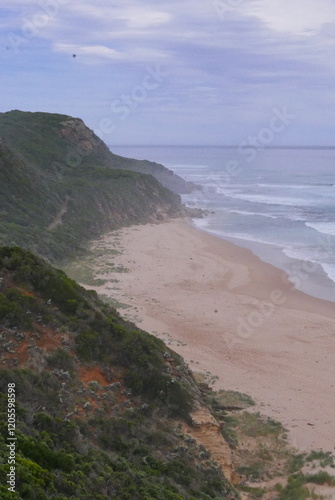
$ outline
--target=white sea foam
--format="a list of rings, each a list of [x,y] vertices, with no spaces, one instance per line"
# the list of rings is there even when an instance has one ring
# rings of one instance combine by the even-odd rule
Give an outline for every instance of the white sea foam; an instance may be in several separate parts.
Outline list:
[[[334,187],[334,185],[330,184],[321,184],[323,183],[315,184],[279,184],[263,183],[259,183],[255,185],[258,187],[267,188],[284,189],[288,189],[307,190],[313,188],[323,189],[326,187]]]
[[[235,210],[229,210],[230,213],[241,214],[241,215],[260,216],[273,219],[280,219],[284,220],[286,219],[293,222],[303,222],[307,219],[303,215],[303,214],[287,212],[281,212],[275,215],[274,213],[270,214],[270,213],[257,212],[253,212],[241,210],[237,210],[233,209]]]
[[[306,199],[293,197],[287,197],[273,196],[254,194],[245,194],[241,193],[225,192],[226,196],[234,199],[238,199],[255,203],[261,203],[269,205],[273,205],[296,206],[304,206],[306,203]],[[309,206],[311,203],[309,201]]]
[[[263,239],[259,238],[247,233],[235,233],[237,232],[232,233],[228,232],[223,229],[219,229],[211,227],[210,221],[205,219],[196,219],[192,222],[199,228],[204,230],[209,233],[214,234],[222,238],[231,238],[243,240],[266,245],[277,246],[277,244],[273,242]]]
[[[313,222],[315,223],[306,222],[305,225],[319,232],[320,233],[335,236],[335,222]]]
[[[164,166],[168,168],[173,170],[173,171],[178,169],[195,170],[203,169],[208,171],[208,170],[210,167],[208,165],[204,164],[178,164],[174,163],[164,162]]]
[[[298,214],[286,213],[284,216],[284,218],[288,219],[289,221],[298,222],[303,222],[306,220],[306,216],[305,216],[302,214]]]
[[[322,255],[318,255],[316,250],[313,251],[313,249],[305,247],[306,248],[287,248],[283,249],[283,251],[287,257],[297,260],[310,263],[320,266],[324,271],[330,280],[335,283],[335,262],[333,263],[326,262],[322,262]],[[305,272],[308,272],[308,267],[306,267]],[[310,268],[313,269],[313,266]]]
[[[229,213],[236,214],[251,216],[259,216],[273,219],[277,219],[279,217],[277,216],[263,213],[251,212],[240,210],[229,210]]]
[[[286,256],[292,259],[303,261],[317,262],[315,259],[315,253],[312,248],[311,250],[309,247],[292,247],[286,246],[288,247],[283,248],[283,251]]]
[[[329,278],[335,283],[335,264],[323,263],[321,264],[323,269]]]

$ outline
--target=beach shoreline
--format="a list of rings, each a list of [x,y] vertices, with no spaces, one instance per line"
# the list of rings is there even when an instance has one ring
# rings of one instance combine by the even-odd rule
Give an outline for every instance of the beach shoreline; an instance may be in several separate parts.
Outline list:
[[[248,249],[263,262],[270,264],[285,273],[290,281],[296,289],[306,294],[335,304],[335,283],[326,272],[320,263],[297,257],[289,257],[285,252],[285,247],[278,244],[261,242],[254,240],[250,240],[224,234],[219,231],[215,231],[208,228],[204,221],[208,220],[208,216],[203,219],[197,219],[193,221],[192,225],[196,228],[218,237],[239,247]],[[319,248],[324,247],[330,251],[330,244],[325,240],[319,237]]]
[[[105,282],[99,286],[93,287],[98,293],[131,306],[119,312],[132,316],[139,327],[161,338],[185,359],[193,371],[211,374],[215,379],[214,388],[239,391],[250,395],[256,402],[258,411],[281,422],[288,430],[291,444],[301,450],[321,449],[334,452],[335,432],[331,419],[335,409],[334,392],[335,367],[331,355],[335,337],[335,312],[334,303],[312,297],[296,290],[283,271],[263,262],[250,251],[197,228],[186,221],[178,219],[163,223],[129,227],[106,235],[95,244],[99,249],[99,265],[93,263],[97,277]],[[116,238],[121,253],[115,252]],[[116,273],[115,268],[123,269],[127,272]]]

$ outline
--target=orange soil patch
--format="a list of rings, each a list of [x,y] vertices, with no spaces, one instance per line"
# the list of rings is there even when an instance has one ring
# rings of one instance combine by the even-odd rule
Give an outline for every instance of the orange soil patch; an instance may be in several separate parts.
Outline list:
[[[85,396],[86,401],[90,403],[90,407],[86,409],[81,404],[80,406],[76,405],[76,413],[73,414],[73,418],[83,419],[87,418],[88,414],[99,408],[105,408],[105,404],[109,405],[109,409],[108,413],[110,414],[114,408],[115,405],[107,402],[103,400],[96,400],[93,396],[89,395]],[[117,396],[117,401],[116,405],[121,406],[124,401],[129,400],[129,397],[119,394]],[[134,408],[137,406],[131,400],[129,408]],[[96,395],[100,395],[106,391],[97,391]]]
[[[17,367],[21,367],[29,360],[28,350],[28,346],[33,344],[35,346],[49,351],[50,353],[57,348],[62,348],[62,342],[64,338],[70,343],[71,339],[70,337],[50,328],[42,327],[39,323],[34,323],[35,331],[33,332],[25,332],[25,339],[20,341],[13,339],[15,338],[9,339],[14,342],[13,349],[14,353],[5,353],[7,360],[11,360],[18,359]]]
[[[21,292],[22,292],[23,295],[32,297],[36,297],[36,295],[31,292],[27,291],[27,290],[20,287],[15,287]]]
[[[61,347],[62,337],[65,337],[62,333],[47,327],[43,327],[37,323],[33,326],[35,326],[38,333],[40,335],[39,338],[35,337],[36,343],[37,346],[43,348],[50,349],[54,348]]]
[[[85,384],[87,384],[92,381],[96,381],[105,386],[109,385],[109,383],[106,379],[101,368],[97,366],[94,366],[86,368],[86,367],[80,369],[79,373],[79,377],[81,381]]]
[[[115,395],[117,399],[117,405],[120,405],[130,398],[126,395],[120,393],[124,390],[124,382],[122,377],[122,373],[124,370],[120,369],[117,377],[114,376],[112,381],[107,381],[102,368],[98,366],[93,366],[89,367],[84,367],[80,368],[78,375],[80,380],[84,385],[88,385],[90,382],[95,381],[99,382],[101,385],[106,386],[112,383],[118,382],[122,385]],[[90,409],[77,408],[77,413],[73,417],[81,418],[89,412],[93,411],[97,408],[105,406],[105,401],[101,400],[97,400],[93,397],[88,395],[87,400],[91,405]],[[106,392],[105,388],[99,390],[95,392],[98,396]],[[130,407],[135,407],[135,405],[132,401]],[[111,405],[111,411],[112,409],[114,405]]]

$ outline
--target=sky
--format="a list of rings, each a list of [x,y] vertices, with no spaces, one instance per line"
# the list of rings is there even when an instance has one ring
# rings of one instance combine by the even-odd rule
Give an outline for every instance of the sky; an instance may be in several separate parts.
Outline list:
[[[13,109],[59,113],[82,118],[108,145],[225,145],[258,144],[262,146],[305,145],[334,146],[335,102],[335,0],[182,0],[43,0],[0,0],[0,63],[0,113]]]

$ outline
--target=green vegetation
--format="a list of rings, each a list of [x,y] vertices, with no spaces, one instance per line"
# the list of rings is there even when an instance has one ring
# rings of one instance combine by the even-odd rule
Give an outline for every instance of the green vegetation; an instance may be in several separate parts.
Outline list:
[[[230,390],[228,391],[224,390],[220,390],[215,393],[215,397],[212,398],[211,402],[214,408],[221,409],[244,409],[251,406],[254,406],[255,404],[251,397],[249,395]]]
[[[12,324],[17,319],[15,326],[24,325],[31,317],[17,304],[21,302],[26,306],[34,303],[34,312],[45,315],[45,300],[57,308],[51,322],[74,334],[74,339],[78,356],[85,362],[110,363],[125,367],[125,379],[128,386],[137,394],[144,393],[154,399],[158,398],[168,404],[171,412],[186,416],[192,406],[188,391],[175,379],[166,374],[164,356],[166,348],[163,342],[122,319],[116,311],[100,301],[95,292],[85,290],[72,280],[63,272],[46,265],[43,260],[17,247],[5,247],[0,250],[0,262],[4,270],[3,280],[6,280],[6,271],[11,273],[14,282],[39,295],[44,300],[43,304],[36,299],[17,292],[12,300],[13,291],[10,287],[5,290],[1,314],[4,324]]]
[[[289,471],[292,473],[296,472],[301,469],[304,465],[308,465],[313,468],[320,467],[328,467],[335,468],[334,456],[329,452],[325,452],[321,451],[313,451],[308,454],[306,453],[296,454],[291,457],[289,465]]]
[[[325,471],[320,471],[315,474],[309,474],[305,475],[301,473],[296,474],[289,477],[287,485],[284,487],[277,485],[277,490],[280,493],[277,500],[294,500],[317,499],[322,498],[311,491],[306,485],[314,484],[317,485],[324,485],[335,486],[335,478],[331,476]]]
[[[0,248],[1,335],[2,367],[0,373],[0,497],[6,499],[31,500],[106,500],[112,498],[123,500],[201,500],[239,498],[238,494],[226,479],[217,464],[207,458],[211,455],[182,433],[178,427],[180,419],[187,421],[195,399],[202,397],[191,374],[179,356],[165,346],[163,342],[122,319],[114,309],[100,301],[94,292],[83,289],[63,272],[53,268],[38,257],[18,247]],[[8,382],[16,385],[16,494],[9,493],[5,487],[8,470],[6,442],[8,435],[6,420]]]
[[[196,446],[186,450],[181,446],[183,442],[174,437],[171,422],[163,417],[156,418],[150,411],[146,416],[140,410],[126,411],[122,416],[109,418],[103,417],[96,417],[86,421],[78,419],[73,422],[65,422],[60,418],[45,412],[32,412],[27,400],[20,404],[16,433],[18,441],[16,474],[17,480],[16,489],[18,499],[53,499],[57,500],[70,499],[107,499],[111,498],[140,500],[145,499],[166,499],[170,500],[226,498],[233,490],[216,469],[194,468],[194,458],[200,453]],[[7,429],[2,427],[0,435],[0,459],[3,464],[7,462],[5,442]],[[0,484],[5,485],[8,466],[4,465],[0,471]],[[19,373],[8,375],[1,373],[1,380],[12,380],[19,381]],[[5,421],[5,398],[1,398],[1,422]],[[41,382],[41,376],[34,379],[37,384]],[[1,390],[5,390],[4,384],[1,383]],[[19,391],[23,387],[18,383]]]
[[[248,494],[250,499],[283,500],[300,500],[309,499],[320,500],[324,498],[312,490],[318,485],[335,486],[335,477],[330,475],[324,468],[334,467],[334,457],[330,452],[316,451],[298,454],[289,445],[286,438],[286,431],[280,423],[257,412],[252,412],[246,408],[251,407],[255,404],[249,396],[232,391],[212,391],[205,383],[199,384],[206,393],[206,400],[211,406],[214,416],[222,423],[221,430],[222,434],[233,450],[233,460],[236,472],[240,474],[243,480],[238,489]],[[278,483],[274,488],[274,482],[278,477]]]
[[[157,168],[149,162],[140,162],[143,173],[131,171],[137,164],[135,160],[129,160],[112,154],[104,143],[87,128],[81,120],[62,115],[14,111],[0,114],[0,245],[18,245],[57,262],[82,252],[88,240],[95,238],[107,231],[124,226],[162,220],[166,217],[180,215],[182,210],[179,196],[165,188],[151,175],[144,175],[145,168],[150,174]]]

